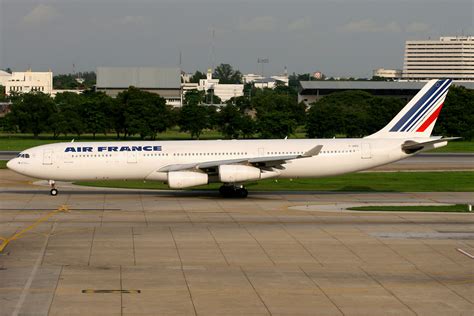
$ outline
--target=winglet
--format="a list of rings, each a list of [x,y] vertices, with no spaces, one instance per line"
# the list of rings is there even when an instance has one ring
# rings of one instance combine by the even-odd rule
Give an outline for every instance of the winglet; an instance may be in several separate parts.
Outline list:
[[[301,155],[301,157],[312,157],[318,155],[322,149],[323,145],[318,145]]]

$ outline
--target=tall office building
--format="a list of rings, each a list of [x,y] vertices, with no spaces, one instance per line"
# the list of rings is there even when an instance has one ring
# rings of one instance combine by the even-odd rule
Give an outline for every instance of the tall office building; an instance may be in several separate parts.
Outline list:
[[[406,41],[403,74],[403,79],[412,80],[424,80],[438,78],[450,78],[456,80],[463,80],[474,81],[474,37],[470,36],[462,36],[458,37],[442,37],[438,40],[418,40]]]

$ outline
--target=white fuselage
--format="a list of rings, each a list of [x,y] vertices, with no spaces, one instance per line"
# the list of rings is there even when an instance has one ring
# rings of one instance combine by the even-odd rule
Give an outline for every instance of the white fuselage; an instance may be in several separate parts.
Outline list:
[[[402,151],[401,147],[406,139],[304,139],[270,140],[216,140],[194,141],[147,141],[59,143],[39,146],[24,151],[21,156],[11,160],[8,164],[9,168],[17,172],[31,177],[64,181],[85,180],[133,179],[138,180],[166,180],[166,175],[157,170],[170,165],[248,158],[265,157],[303,154],[317,145],[322,145],[322,149],[317,156],[287,161],[272,177],[283,178],[307,178],[331,176],[368,169],[403,159],[410,156]]]

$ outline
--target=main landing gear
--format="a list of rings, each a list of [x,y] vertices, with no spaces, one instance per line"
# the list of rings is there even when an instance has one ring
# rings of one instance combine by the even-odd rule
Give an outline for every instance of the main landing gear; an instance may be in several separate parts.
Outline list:
[[[231,198],[245,198],[248,196],[248,192],[246,188],[242,185],[237,186],[235,185],[222,185],[219,189],[220,194],[224,197]]]
[[[51,186],[50,195],[52,196],[56,196],[58,195],[58,191],[55,186],[55,181],[53,180],[49,180],[49,185]]]

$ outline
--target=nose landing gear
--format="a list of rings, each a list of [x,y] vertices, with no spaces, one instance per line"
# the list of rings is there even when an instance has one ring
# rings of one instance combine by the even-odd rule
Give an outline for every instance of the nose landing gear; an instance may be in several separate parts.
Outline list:
[[[55,181],[53,180],[49,180],[49,185],[51,186],[50,195],[52,196],[56,196],[58,195],[58,191],[55,186]]]
[[[222,185],[219,189],[220,194],[224,197],[229,198],[245,198],[248,196],[248,192],[246,188],[242,185],[238,186],[234,185]]]

